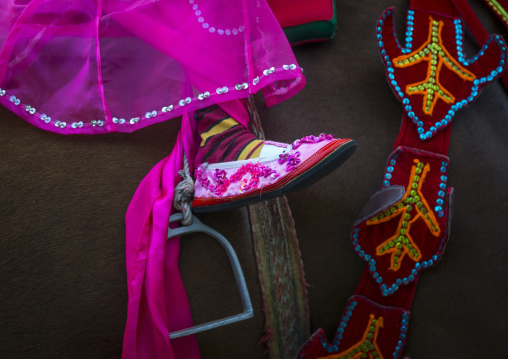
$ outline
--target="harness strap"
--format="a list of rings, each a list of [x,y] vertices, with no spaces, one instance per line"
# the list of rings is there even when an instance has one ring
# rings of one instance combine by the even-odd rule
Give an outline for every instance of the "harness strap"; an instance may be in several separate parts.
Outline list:
[[[329,342],[323,330],[318,330],[300,350],[298,359],[329,358],[401,358],[406,342],[411,306],[420,274],[424,269],[434,266],[442,257],[449,235],[453,189],[448,184],[450,126],[458,110],[470,104],[487,84],[498,78],[506,67],[507,46],[500,36],[480,33],[483,29],[470,9],[457,0],[422,1],[412,0],[407,15],[406,41],[403,47],[395,37],[393,25],[393,8],[386,10],[378,22],[377,31],[378,44],[385,66],[390,87],[403,106],[402,126],[386,165],[381,189],[369,200],[359,220],[354,224],[351,239],[355,251],[366,264],[359,284],[348,303],[333,340]],[[464,28],[460,15],[467,19],[466,23],[473,27],[481,46],[480,52],[471,59],[467,59],[462,48]]]

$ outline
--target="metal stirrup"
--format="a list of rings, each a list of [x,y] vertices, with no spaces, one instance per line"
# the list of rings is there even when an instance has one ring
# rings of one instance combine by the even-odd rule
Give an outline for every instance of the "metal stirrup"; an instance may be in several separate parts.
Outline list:
[[[218,232],[202,223],[198,218],[194,216],[193,221],[191,225],[168,229],[168,239],[186,234],[199,232],[207,234],[217,240],[225,250],[231,263],[234,275],[240,294],[243,309],[242,313],[221,319],[215,320],[207,323],[196,325],[192,327],[169,333],[169,338],[172,339],[204,331],[243,320],[248,319],[253,317],[253,309],[247,286],[245,280],[238,258],[233,248],[226,238]],[[169,223],[183,220],[184,216],[181,212],[170,216]]]

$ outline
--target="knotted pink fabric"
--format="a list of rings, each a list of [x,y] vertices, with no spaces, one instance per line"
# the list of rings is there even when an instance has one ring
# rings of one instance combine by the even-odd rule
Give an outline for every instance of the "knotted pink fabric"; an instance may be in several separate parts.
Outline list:
[[[262,90],[268,105],[273,105],[293,95],[303,87],[305,81],[286,38],[265,0],[86,0],[74,1],[54,0],[0,0],[0,103],[30,123],[43,129],[64,134],[94,134],[118,131],[128,132],[218,103],[248,96]]]
[[[217,103],[241,124],[247,125],[249,115],[239,100],[262,90],[267,105],[271,106],[296,94],[306,82],[285,36],[265,0],[0,0],[0,104],[35,126],[62,134],[97,134],[117,131],[128,132],[182,115],[182,127],[171,155],[156,165],[141,183],[127,211],[127,267],[129,302],[123,354],[124,359],[164,358],[191,359],[200,357],[196,341],[192,336],[170,341],[167,333],[192,325],[188,303],[178,268],[179,238],[167,240],[168,219],[171,212],[174,187],[180,179],[178,173],[185,152],[192,169],[195,145],[192,112]]]
[[[178,257],[180,246],[179,237],[167,240],[168,228],[168,221],[172,206],[174,187],[181,179],[177,173],[183,166],[183,153],[189,158],[189,166],[193,169],[193,160],[197,142],[194,129],[195,121],[185,114],[182,120],[182,126],[172,153],[153,168],[141,183],[131,202],[126,215],[127,239],[127,270],[129,301],[127,323],[124,338],[123,359],[146,358],[171,358],[192,359],[200,357],[194,336],[189,336],[169,341],[168,333],[192,326],[192,322],[188,302],[178,269]],[[247,127],[249,117],[247,111],[238,99],[220,105],[240,123]]]

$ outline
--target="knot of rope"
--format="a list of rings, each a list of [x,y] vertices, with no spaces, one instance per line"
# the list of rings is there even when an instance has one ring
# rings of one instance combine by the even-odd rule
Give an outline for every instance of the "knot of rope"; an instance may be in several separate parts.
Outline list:
[[[174,194],[173,205],[176,209],[182,212],[184,216],[184,218],[181,222],[182,225],[188,225],[192,224],[193,220],[192,216],[191,205],[193,199],[194,193],[194,182],[191,176],[187,159],[184,154],[184,168],[178,172],[182,179],[175,188]]]

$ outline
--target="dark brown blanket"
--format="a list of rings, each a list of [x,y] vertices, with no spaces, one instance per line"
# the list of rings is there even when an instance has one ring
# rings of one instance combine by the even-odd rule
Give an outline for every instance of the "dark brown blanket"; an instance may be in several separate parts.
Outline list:
[[[1,107],[0,117],[0,358],[120,358],[127,303],[124,249],[124,214],[137,185],[153,166],[170,152],[179,126],[179,120],[152,126],[134,133],[97,136],[62,136],[36,129]],[[375,27],[378,16],[390,5],[397,5],[397,31],[402,41],[407,3],[403,1],[337,1],[338,27],[336,38],[328,42],[296,47],[295,51],[308,81],[305,89],[293,99],[274,108],[259,108],[267,138],[287,142],[306,135],[324,132],[355,139],[359,145],[355,155],[341,168],[308,189],[288,196],[299,237],[309,289],[312,331],[322,326],[331,338],[361,275],[364,263],[356,255],[349,240],[353,223],[370,196],[381,187],[384,167],[398,132],[402,113],[401,106],[388,86],[377,46]],[[443,259],[438,265],[422,273],[412,310],[406,352],[412,359],[489,358],[506,358],[505,337],[508,332],[508,275],[504,265],[508,254],[508,190],[508,94],[499,81],[487,88],[472,106],[459,111],[453,121],[450,148],[449,185],[455,188],[450,237]],[[263,358],[267,347],[257,344],[263,334],[263,315],[247,212],[243,210],[203,215],[201,220],[223,233],[236,249],[244,270],[254,306],[256,318],[197,335],[203,358]],[[198,323],[241,312],[241,308],[228,262],[221,248],[209,238],[197,235],[182,239],[181,266],[195,319]],[[479,0],[471,3],[489,32],[506,33],[500,23]],[[464,47],[471,58],[477,49],[471,42]]]

